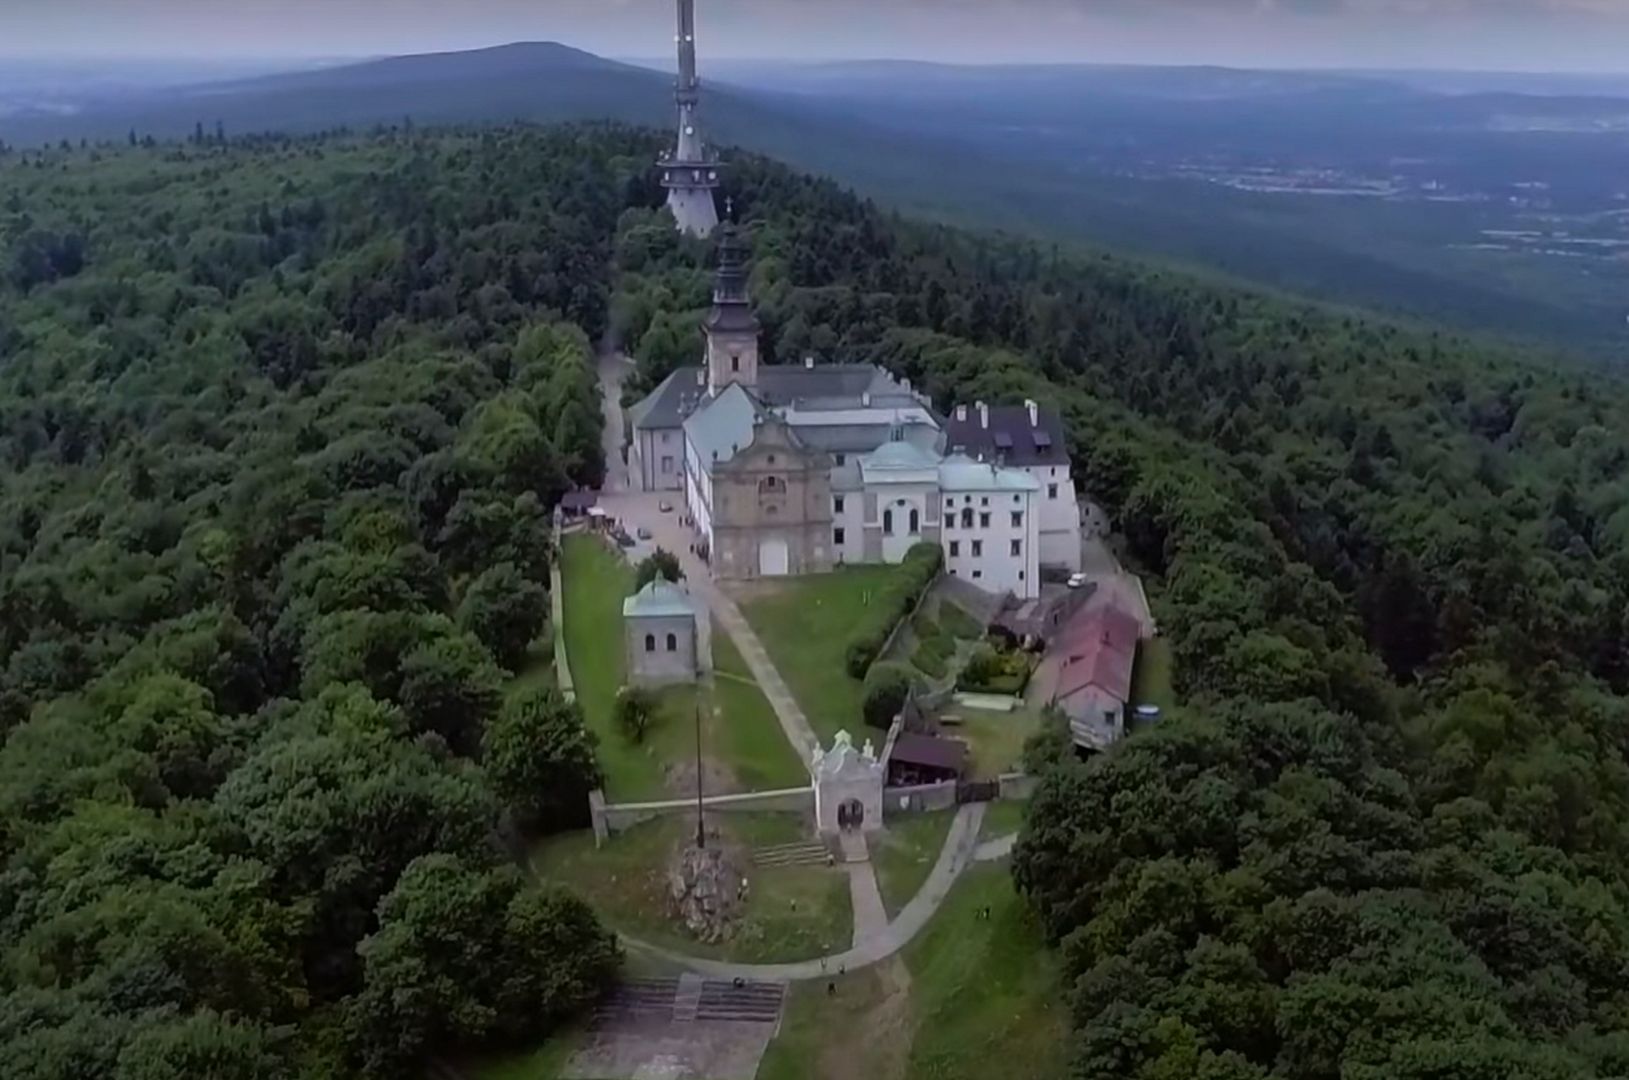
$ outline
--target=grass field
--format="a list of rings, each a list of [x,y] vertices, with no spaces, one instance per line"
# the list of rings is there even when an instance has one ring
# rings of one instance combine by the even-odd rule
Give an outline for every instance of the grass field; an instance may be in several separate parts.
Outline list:
[[[980,840],[994,839],[1020,831],[1027,808],[1027,803],[1013,800],[999,800],[987,806],[980,832]]]
[[[1022,1077],[1026,1080],[1062,1080],[1067,1070],[1067,1018],[1054,959],[1030,913],[1013,891],[1006,866],[988,865],[971,868],[956,885],[939,914],[900,957],[835,980],[833,995],[822,982],[795,985],[783,1024],[758,1073],[758,1080],[986,1080],[993,1077]],[[985,905],[992,909],[989,921],[978,917]]]
[[[1168,711],[1177,705],[1173,684],[1173,661],[1170,644],[1165,638],[1151,638],[1140,643],[1134,665],[1133,686],[1134,705],[1151,704]]]
[[[749,882],[749,896],[734,939],[717,945],[698,942],[671,917],[665,876],[670,854],[693,833],[694,820],[686,816],[660,818],[628,830],[597,850],[591,833],[574,833],[545,840],[533,851],[532,866],[541,877],[565,883],[590,903],[605,924],[651,943],[695,956],[750,962],[772,962],[805,959],[847,946],[852,937],[852,919],[846,874],[826,866],[755,868],[745,856],[750,845],[766,845],[807,836],[798,815],[711,815],[708,827],[720,829],[723,842],[741,847],[740,869]]]
[[[858,732],[863,723],[861,715],[862,684],[845,673],[844,656],[849,634],[874,596],[899,570],[890,566],[851,567],[829,574],[776,581],[772,589],[747,599],[742,609],[821,740],[828,744],[839,730]]]
[[[1027,710],[1019,709],[1008,713],[966,708],[954,710],[959,723],[946,726],[945,733],[966,740],[971,748],[972,779],[990,779],[1020,769],[1025,742],[1039,729],[1039,717]]]
[[[882,897],[891,918],[919,891],[935,864],[956,811],[951,809],[926,814],[899,814],[890,819],[886,829],[871,838],[870,851]]]
[[[696,711],[701,705],[703,751],[729,779],[709,781],[716,792],[767,790],[807,784],[808,774],[796,751],[788,743],[770,707],[725,634],[713,634],[715,662],[721,672],[710,697],[694,686],[667,687],[658,692],[659,717],[641,745],[630,742],[614,724],[614,704],[625,679],[622,603],[633,587],[633,571],[618,554],[593,537],[566,536],[561,549],[566,641],[579,701],[589,728],[599,737],[598,757],[606,776],[606,797],[613,802],[660,800],[692,791]],[[530,668],[524,678],[531,682],[543,677]],[[669,774],[674,767],[684,768],[677,776]]]
[[[716,736],[719,756],[728,762],[743,790],[774,790],[809,784],[808,766],[789,743],[774,712],[731,639],[715,623],[711,637],[714,669],[713,701],[721,711],[721,723]]]

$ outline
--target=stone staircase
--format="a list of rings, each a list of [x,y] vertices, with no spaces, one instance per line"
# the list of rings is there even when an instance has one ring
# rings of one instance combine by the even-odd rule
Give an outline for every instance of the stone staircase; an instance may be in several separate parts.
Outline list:
[[[702,986],[697,1019],[704,1020],[773,1023],[778,1022],[786,993],[786,986],[780,983],[747,981],[738,986],[732,982],[709,980]]]
[[[826,865],[831,854],[823,842],[809,840],[755,848],[752,854],[753,866],[761,868]]]
[[[700,1021],[720,1021],[778,1023],[787,988],[782,983],[751,981],[708,980],[696,975],[687,974],[677,978],[636,978],[624,980],[597,1008],[594,1014],[594,1027],[604,1029],[645,1022],[693,1023]]]

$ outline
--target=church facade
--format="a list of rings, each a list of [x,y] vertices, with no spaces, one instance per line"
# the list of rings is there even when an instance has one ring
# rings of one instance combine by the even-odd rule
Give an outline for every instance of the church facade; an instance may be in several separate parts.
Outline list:
[[[946,572],[996,593],[1029,599],[1039,595],[1043,568],[1072,572],[1080,567],[1079,510],[1060,418],[1037,405],[957,407],[946,419],[910,384],[871,364],[761,365],[758,325],[748,292],[744,249],[733,226],[725,225],[711,310],[705,322],[706,366],[677,370],[631,410],[630,476],[646,491],[681,491],[698,549],[721,580],[821,573],[847,563],[897,563],[918,543],[936,543],[944,551]]]

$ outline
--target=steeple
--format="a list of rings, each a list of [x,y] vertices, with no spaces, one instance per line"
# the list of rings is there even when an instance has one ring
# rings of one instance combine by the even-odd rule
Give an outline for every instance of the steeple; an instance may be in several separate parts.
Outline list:
[[[675,96],[678,114],[678,133],[674,150],[664,153],[659,161],[662,172],[662,182],[668,193],[668,205],[681,232],[696,236],[710,235],[719,222],[713,194],[718,185],[718,159],[706,146],[698,128],[697,116],[701,89],[697,75],[695,37],[695,0],[677,0],[679,70]]]
[[[733,381],[749,387],[756,386],[760,325],[754,312],[748,284],[747,248],[734,221],[727,221],[720,230],[712,307],[704,323],[707,358],[709,392],[716,393]]]

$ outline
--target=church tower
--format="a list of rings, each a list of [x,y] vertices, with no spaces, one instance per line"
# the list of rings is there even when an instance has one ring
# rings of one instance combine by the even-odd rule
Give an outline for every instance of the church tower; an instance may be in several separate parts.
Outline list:
[[[698,237],[710,235],[719,223],[714,193],[719,184],[717,156],[707,148],[699,130],[697,119],[700,91],[696,65],[695,28],[695,0],[677,0],[679,73],[676,88],[678,115],[678,133],[675,150],[664,153],[659,162],[662,172],[662,183],[668,194],[667,203],[682,233]]]
[[[721,231],[712,307],[704,322],[709,393],[716,393],[735,381],[749,388],[757,385],[760,325],[754,312],[749,294],[745,247],[734,224],[726,223]]]

